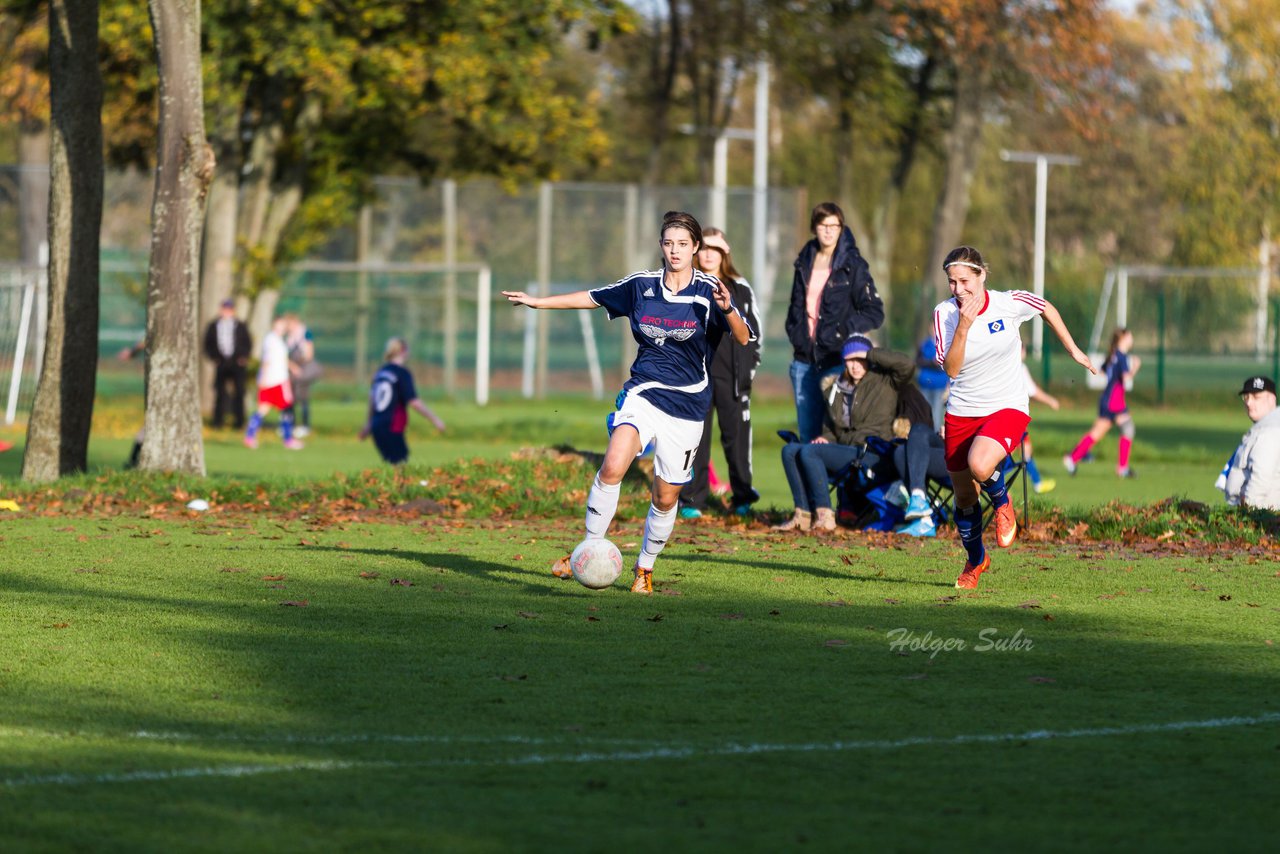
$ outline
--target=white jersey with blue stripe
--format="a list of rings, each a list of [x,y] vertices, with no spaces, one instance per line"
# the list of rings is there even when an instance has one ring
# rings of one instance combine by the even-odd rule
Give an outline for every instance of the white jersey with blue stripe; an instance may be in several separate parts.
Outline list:
[[[611,318],[627,317],[638,346],[638,352],[623,391],[638,393],[663,412],[677,418],[702,422],[709,411],[711,396],[709,366],[716,347],[729,328],[727,318],[714,300],[715,278],[694,269],[692,282],[675,294],[664,286],[664,270],[636,272],[611,285],[588,291],[592,300],[607,310]]]

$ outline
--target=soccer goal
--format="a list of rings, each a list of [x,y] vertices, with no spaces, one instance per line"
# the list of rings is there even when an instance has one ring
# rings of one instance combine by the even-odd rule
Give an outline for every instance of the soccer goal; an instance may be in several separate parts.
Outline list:
[[[19,408],[28,404],[34,392],[40,370],[40,359],[43,353],[44,315],[41,307],[45,300],[46,267],[33,265],[3,264],[0,268],[0,377],[7,379],[3,387],[6,394],[5,425],[11,425],[15,422]]]
[[[1169,373],[1176,375],[1178,385],[1204,385],[1207,389],[1217,376],[1226,377],[1253,370],[1274,351],[1274,335],[1269,335],[1270,269],[1144,266],[1113,267],[1106,273],[1086,350],[1097,364],[1104,358],[1111,328],[1128,328],[1134,335],[1136,352],[1154,355],[1156,398],[1162,403]],[[1088,376],[1089,387],[1099,388],[1106,378]]]

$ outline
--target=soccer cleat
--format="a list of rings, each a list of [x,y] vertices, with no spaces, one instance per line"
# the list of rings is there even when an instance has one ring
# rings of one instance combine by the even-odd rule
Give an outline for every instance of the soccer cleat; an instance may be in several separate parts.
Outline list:
[[[687,505],[680,508],[678,512],[679,518],[689,520],[702,518],[703,514],[698,508]]]
[[[631,592],[649,595],[653,592],[652,570],[645,570],[636,565],[635,570],[635,577],[630,589]]]
[[[898,528],[897,533],[920,537],[936,537],[936,527],[931,516],[925,516],[908,525]]]
[[[562,579],[572,579],[573,575],[570,564],[571,554],[567,554],[556,561],[551,568],[551,572],[554,577]]]
[[[976,589],[978,585],[979,576],[990,568],[991,564],[990,555],[986,554],[979,565],[975,568],[970,562],[966,561],[964,569],[960,576],[956,579],[955,586],[958,589]]]
[[[291,450],[300,450],[304,448],[304,443],[294,438],[291,438],[283,443],[284,448]]]
[[[1034,484],[1034,491],[1038,494],[1048,493],[1056,487],[1056,480],[1049,478],[1043,478],[1039,483]]]
[[[1011,501],[1007,501],[1002,505],[996,508],[994,518],[996,529],[996,537],[997,545],[1004,549],[1012,545],[1016,538],[1017,530],[1017,524],[1016,515]]]
[[[1074,476],[1077,471],[1077,463],[1069,454],[1063,456],[1062,461],[1063,466],[1070,475]]]
[[[912,495],[904,513],[904,518],[908,520],[921,519],[932,516],[932,508],[927,499],[922,495]]]
[[[244,436],[243,442],[245,446],[251,449],[258,449],[258,443],[256,437],[248,436]]]

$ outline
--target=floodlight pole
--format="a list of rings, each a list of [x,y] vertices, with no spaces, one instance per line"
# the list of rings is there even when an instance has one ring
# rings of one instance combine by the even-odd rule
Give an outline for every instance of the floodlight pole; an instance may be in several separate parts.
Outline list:
[[[1002,160],[1009,162],[1034,163],[1036,167],[1036,189],[1033,290],[1036,295],[1043,298],[1045,273],[1046,253],[1045,249],[1048,165],[1074,166],[1081,162],[1076,156],[1032,152],[1001,150],[1000,155]],[[1038,316],[1033,320],[1031,352],[1035,358],[1041,358],[1043,351],[1043,319]]]

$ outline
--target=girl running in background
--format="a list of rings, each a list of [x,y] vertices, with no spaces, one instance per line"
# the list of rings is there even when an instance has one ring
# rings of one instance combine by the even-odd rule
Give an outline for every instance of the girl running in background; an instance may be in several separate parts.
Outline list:
[[[404,338],[394,337],[388,341],[383,359],[385,363],[377,372],[372,381],[368,419],[358,436],[362,440],[371,435],[380,454],[386,462],[396,465],[406,462],[410,453],[404,435],[408,420],[408,411],[411,407],[431,421],[438,431],[445,432],[445,423],[418,397],[412,374],[404,366],[409,354],[408,346]]]
[[[610,437],[604,460],[588,492],[585,520],[587,538],[605,538],[617,507],[621,482],[634,459],[654,441],[654,474],[652,496],[631,592],[652,594],[652,568],[674,529],[680,488],[689,481],[712,395],[708,367],[723,334],[728,331],[739,345],[746,345],[754,336],[732,301],[729,290],[715,278],[693,268],[694,257],[703,245],[702,228],[691,214],[672,211],[665,215],[660,228],[660,245],[664,260],[662,270],[636,272],[611,285],[591,290],[546,297],[534,297],[520,291],[503,291],[509,302],[537,309],[594,309],[603,305],[611,318],[627,317],[639,349],[610,421]],[[569,575],[567,560],[557,564],[552,573],[562,578]]]
[[[988,291],[985,286],[989,271],[978,249],[964,245],[951,251],[943,263],[953,297],[939,304],[934,311],[934,331],[938,360],[952,380],[945,418],[945,455],[954,490],[956,525],[968,558],[955,586],[962,589],[976,589],[980,575],[992,565],[982,541],[982,512],[978,489],[985,490],[994,508],[998,546],[1009,547],[1016,537],[1017,525],[1001,469],[1006,456],[1021,442],[1029,424],[1027,391],[1021,370],[1021,341],[1018,326],[1040,313],[1074,360],[1092,373],[1097,373],[1086,354],[1078,348],[1056,309],[1045,299],[1024,291]]]
[[[1116,469],[1117,477],[1130,478],[1135,476],[1129,464],[1130,452],[1135,429],[1126,401],[1126,384],[1130,383],[1140,368],[1141,360],[1136,356],[1129,356],[1133,343],[1132,333],[1127,328],[1117,328],[1112,336],[1108,356],[1103,367],[1107,381],[1099,401],[1098,416],[1089,431],[1084,435],[1071,453],[1063,457],[1064,468],[1073,476],[1079,465],[1094,444],[1106,435],[1114,423],[1119,428],[1120,434]]]

